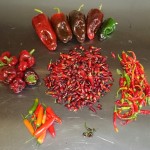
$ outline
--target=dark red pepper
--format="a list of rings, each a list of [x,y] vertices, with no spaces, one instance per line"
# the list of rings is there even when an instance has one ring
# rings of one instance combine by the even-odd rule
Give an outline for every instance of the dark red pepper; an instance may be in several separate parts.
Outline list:
[[[35,63],[35,57],[31,54],[33,54],[35,50],[34,49],[30,51],[30,52],[26,50],[22,50],[20,53],[19,60],[18,70],[20,71],[24,71],[28,68],[32,67]]]
[[[86,26],[85,15],[80,11],[83,6],[82,4],[78,10],[74,10],[69,13],[69,20],[72,31],[76,38],[78,42],[83,43],[85,41],[86,33]]]
[[[36,72],[32,69],[27,69],[24,74],[24,81],[25,81],[27,85],[32,86],[36,85],[38,83],[39,79],[39,77]]]
[[[103,20],[103,16],[104,16],[100,9],[95,9],[97,8],[93,9],[92,9],[88,12],[86,21],[87,27],[87,35],[90,40],[94,39],[96,33],[102,24]]]
[[[5,66],[7,67],[3,67],[0,71],[0,82],[2,82],[6,84],[7,84],[11,83],[16,76],[16,69],[13,67]]]
[[[26,84],[21,78],[17,77],[14,79],[13,80],[10,84],[10,89],[12,89],[14,93],[20,93],[26,86]]]
[[[34,17],[33,16],[32,23],[33,27],[35,30],[38,36],[44,45],[51,51],[56,50],[57,46],[57,40],[56,35],[52,27],[50,22],[49,21],[47,16],[42,12],[41,13]]]
[[[50,19],[51,22],[55,32],[60,41],[63,41],[61,42],[65,43],[69,42],[72,38],[72,32],[66,16],[64,13],[60,12],[60,9],[58,8],[54,8],[58,10],[58,13],[52,15]]]

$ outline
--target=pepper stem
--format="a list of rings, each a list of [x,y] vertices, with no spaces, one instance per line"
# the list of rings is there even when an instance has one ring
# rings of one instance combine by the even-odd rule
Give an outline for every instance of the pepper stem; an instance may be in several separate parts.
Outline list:
[[[39,9],[34,9],[35,11],[39,13],[44,13]]]
[[[102,10],[102,4],[100,4],[99,9],[100,10]]]
[[[81,10],[84,6],[84,4],[82,4],[78,9],[78,11],[82,11]]]
[[[57,7],[55,7],[54,10],[57,10],[57,13],[60,13],[61,12],[59,8]]]
[[[35,51],[35,49],[33,49],[29,52],[30,54],[31,56]]]

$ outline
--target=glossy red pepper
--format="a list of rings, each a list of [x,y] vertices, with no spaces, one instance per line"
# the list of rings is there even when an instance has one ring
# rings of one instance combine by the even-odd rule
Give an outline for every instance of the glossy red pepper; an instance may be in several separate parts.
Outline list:
[[[46,111],[48,118],[52,118],[51,117],[55,119],[55,121],[61,124],[62,122],[61,118],[57,116],[54,112],[51,107],[47,107],[46,110]]]
[[[14,79],[13,80],[10,84],[10,89],[12,89],[14,93],[20,93],[26,86],[26,84],[21,78],[17,77]]]
[[[7,63],[7,59],[6,61],[5,57],[10,58],[11,57],[11,53],[8,51],[3,52],[0,56],[0,67],[5,66]]]
[[[34,133],[33,135],[35,138],[39,138],[49,127],[53,124],[54,120],[54,118],[49,118],[51,119],[46,120],[46,122],[39,127]]]
[[[34,58],[33,54],[35,50],[34,49],[30,51],[30,52],[26,50],[22,50],[20,53],[19,57],[19,61],[18,70],[20,71],[24,71],[28,68],[31,68],[35,63],[35,56]]]
[[[85,41],[86,33],[86,26],[85,15],[80,11],[83,6],[82,4],[78,10],[74,10],[69,13],[69,20],[72,31],[76,38],[78,42],[83,43]]]
[[[51,51],[56,50],[57,46],[57,40],[56,35],[52,27],[50,22],[49,22],[48,18],[45,14],[41,12],[41,13],[34,17],[33,16],[32,23],[33,27],[35,30],[38,36],[44,45]]]
[[[92,9],[88,12],[86,21],[87,27],[87,35],[90,40],[94,39],[95,35],[102,24],[103,20],[103,18],[104,14],[102,13],[100,9],[95,9],[97,8],[93,9]]]
[[[60,41],[63,41],[61,42],[65,43],[69,42],[72,38],[72,32],[66,16],[64,13],[60,12],[59,8],[54,8],[58,10],[58,13],[52,15],[50,19],[51,22],[55,32]]]

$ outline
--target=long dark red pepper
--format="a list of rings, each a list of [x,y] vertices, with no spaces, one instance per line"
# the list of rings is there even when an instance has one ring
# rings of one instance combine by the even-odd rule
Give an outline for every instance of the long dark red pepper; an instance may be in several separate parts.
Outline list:
[[[90,40],[94,39],[95,35],[102,24],[103,20],[103,17],[104,15],[100,9],[94,8],[96,9],[92,9],[88,12],[86,21],[87,27],[87,35]]]
[[[33,27],[35,30],[38,36],[44,45],[51,51],[56,50],[57,46],[57,40],[56,35],[52,27],[50,22],[49,21],[47,16],[42,12],[36,16],[32,18],[32,23]]]
[[[68,21],[66,16],[62,11],[61,13],[59,8],[54,8],[58,10],[58,13],[52,15],[50,19],[50,21],[58,38],[58,39],[64,43],[65,43],[69,42],[72,38],[72,32]]]
[[[86,26],[85,15],[81,12],[81,8],[85,5],[81,5],[79,9],[78,10],[74,10],[69,13],[69,20],[72,31],[76,38],[78,42],[83,43],[85,41],[86,33]]]

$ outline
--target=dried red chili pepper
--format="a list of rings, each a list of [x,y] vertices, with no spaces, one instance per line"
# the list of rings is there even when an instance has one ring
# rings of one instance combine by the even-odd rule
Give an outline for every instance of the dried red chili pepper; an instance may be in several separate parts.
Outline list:
[[[69,20],[72,31],[76,38],[78,42],[83,43],[85,41],[86,33],[86,26],[85,15],[81,12],[81,8],[85,5],[81,5],[79,9],[78,10],[74,10],[69,13]]]
[[[58,12],[58,13],[52,15],[50,19],[51,22],[55,32],[60,41],[63,41],[61,42],[65,43],[69,42],[72,38],[72,32],[69,24],[67,18],[64,13],[60,12],[60,9],[58,8],[53,8],[59,11]]]
[[[94,8],[96,9],[92,9],[88,12],[86,21],[87,27],[87,35],[90,40],[94,39],[96,33],[100,27],[102,23],[104,14],[102,12],[100,9]]]
[[[35,30],[38,36],[44,45],[51,51],[56,50],[57,46],[57,40],[56,35],[53,29],[51,24],[48,19],[48,18],[44,13],[40,11],[40,14],[39,14],[36,16],[32,18],[32,23],[33,27]],[[38,11],[40,10],[34,9],[37,11]]]

